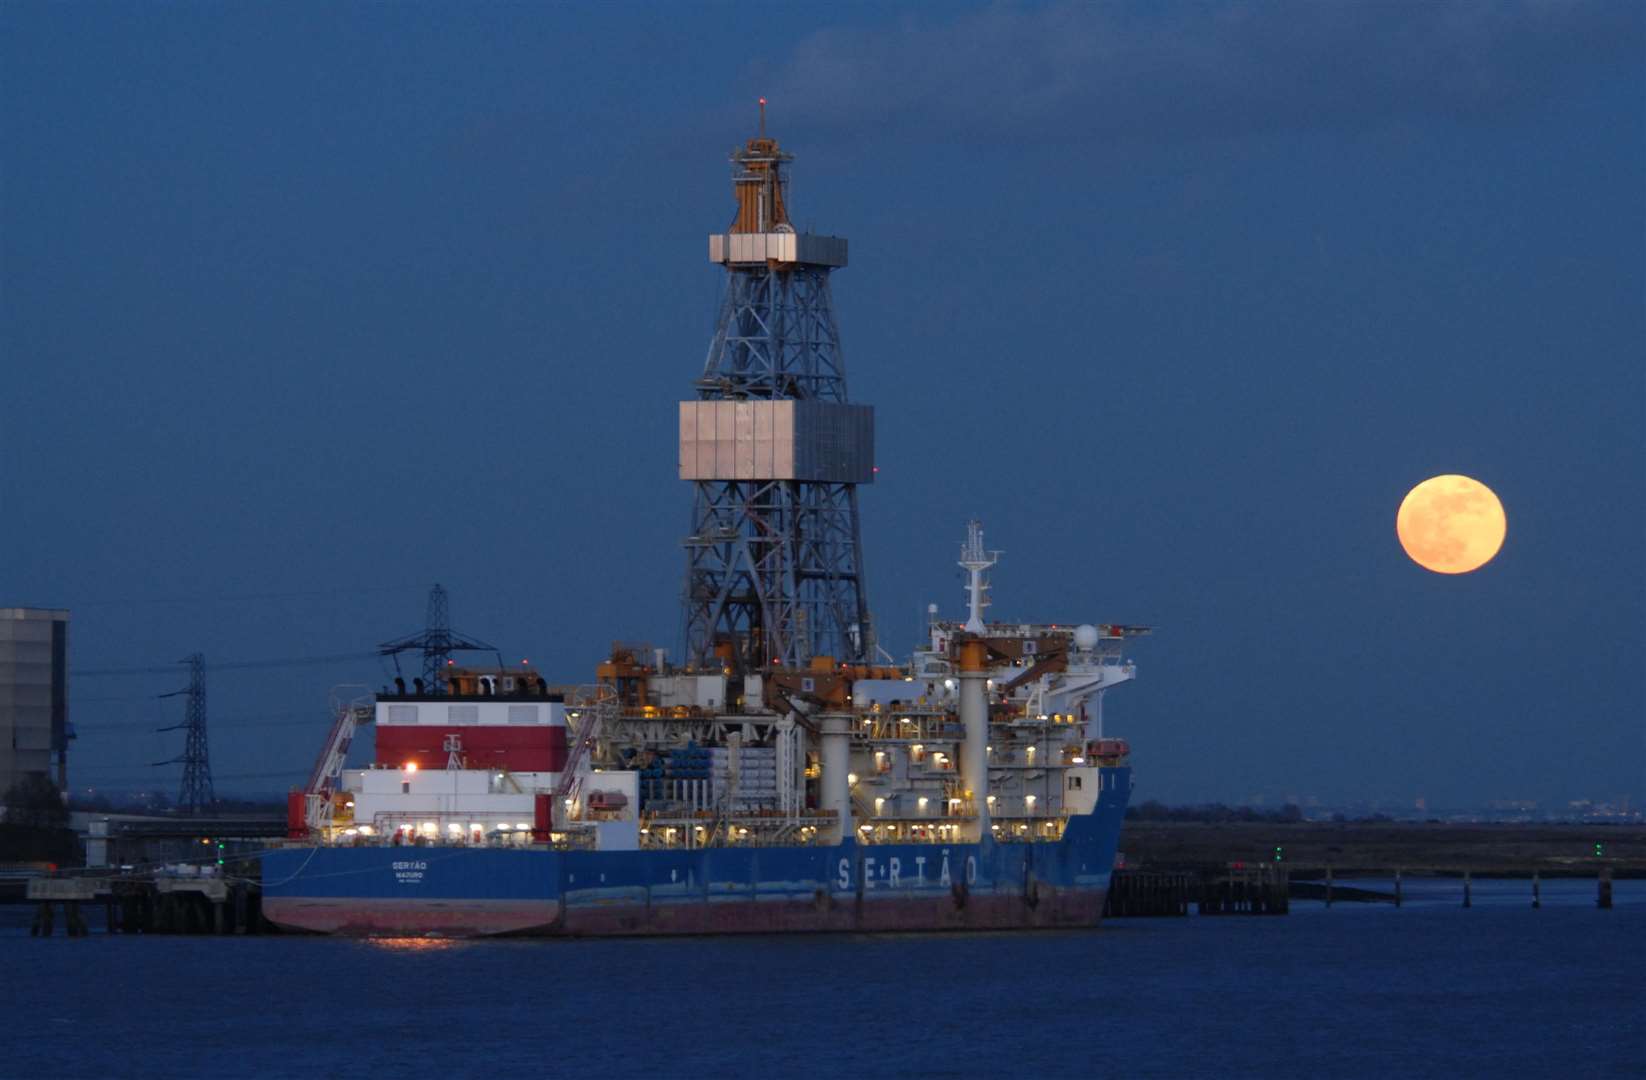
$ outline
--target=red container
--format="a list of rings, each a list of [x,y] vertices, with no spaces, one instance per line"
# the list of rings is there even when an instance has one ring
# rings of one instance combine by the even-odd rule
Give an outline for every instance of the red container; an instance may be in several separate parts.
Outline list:
[[[553,795],[539,792],[535,797],[533,838],[535,842],[546,843],[550,842],[550,834],[552,827],[552,815]]]
[[[309,832],[306,819],[306,794],[301,791],[292,791],[288,793],[287,812],[287,834],[289,839],[305,839]]]

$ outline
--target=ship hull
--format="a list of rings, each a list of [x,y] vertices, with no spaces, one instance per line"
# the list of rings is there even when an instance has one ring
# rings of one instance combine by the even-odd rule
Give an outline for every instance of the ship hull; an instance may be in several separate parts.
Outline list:
[[[1001,930],[1093,926],[1101,916],[1130,787],[1129,768],[1105,769],[1102,791],[1092,812],[1071,817],[1060,840],[1033,843],[871,844],[682,850],[598,851],[421,847],[291,847],[263,856],[263,915],[289,930],[360,936],[603,936],[754,933]]]

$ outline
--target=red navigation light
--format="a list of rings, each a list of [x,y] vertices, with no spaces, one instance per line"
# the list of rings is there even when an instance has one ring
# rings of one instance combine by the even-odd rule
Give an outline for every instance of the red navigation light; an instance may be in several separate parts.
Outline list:
[[[758,103],[763,106],[767,104],[767,99],[763,96],[758,99]]]

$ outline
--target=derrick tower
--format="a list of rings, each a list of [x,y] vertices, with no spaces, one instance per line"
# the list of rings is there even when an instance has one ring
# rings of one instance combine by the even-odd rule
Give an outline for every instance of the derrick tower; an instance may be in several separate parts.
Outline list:
[[[728,231],[709,236],[709,260],[725,267],[727,287],[694,399],[679,403],[680,478],[695,485],[683,595],[686,650],[692,665],[717,664],[740,671],[807,666],[815,655],[842,661],[865,661],[875,652],[863,576],[857,488],[873,480],[873,415],[871,406],[850,403],[830,285],[830,273],[846,264],[846,239],[796,231],[789,217],[787,167],[793,158],[766,134],[763,98],[758,133],[730,156],[737,211]]]

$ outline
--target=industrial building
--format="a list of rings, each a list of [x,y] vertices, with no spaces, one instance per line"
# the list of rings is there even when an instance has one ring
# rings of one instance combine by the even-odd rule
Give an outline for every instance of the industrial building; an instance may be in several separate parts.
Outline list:
[[[32,773],[52,778],[60,790],[67,787],[67,745],[73,734],[67,719],[67,635],[69,615],[68,610],[14,607],[0,609],[0,795]]]

